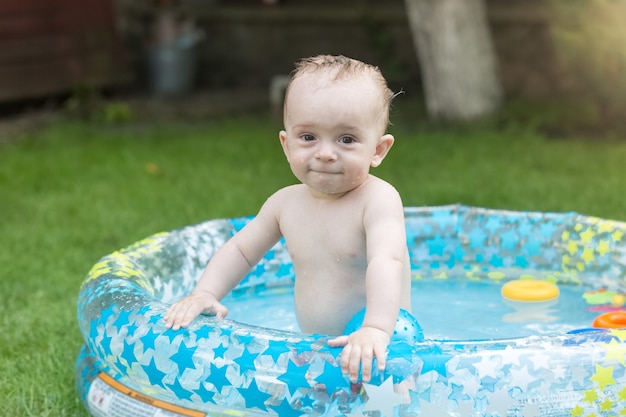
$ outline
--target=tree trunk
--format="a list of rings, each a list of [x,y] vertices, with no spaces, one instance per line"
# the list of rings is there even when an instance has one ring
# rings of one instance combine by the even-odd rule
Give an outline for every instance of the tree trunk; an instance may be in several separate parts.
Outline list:
[[[434,119],[454,121],[475,119],[490,114],[500,107],[502,96],[495,55],[486,16],[486,8],[483,0],[405,0],[407,12],[420,65],[427,109],[430,117]]]

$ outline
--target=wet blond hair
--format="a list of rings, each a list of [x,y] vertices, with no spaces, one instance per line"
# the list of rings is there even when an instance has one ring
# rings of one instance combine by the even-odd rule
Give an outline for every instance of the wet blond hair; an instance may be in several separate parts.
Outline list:
[[[304,58],[295,63],[295,68],[291,75],[291,79],[286,89],[284,104],[286,106],[290,88],[294,81],[305,75],[318,74],[324,73],[330,75],[332,81],[350,79],[361,77],[370,77],[379,88],[383,104],[381,107],[381,119],[384,123],[385,131],[390,122],[390,113],[391,103],[396,94],[389,88],[385,79],[378,67],[341,55],[318,55],[312,57]]]

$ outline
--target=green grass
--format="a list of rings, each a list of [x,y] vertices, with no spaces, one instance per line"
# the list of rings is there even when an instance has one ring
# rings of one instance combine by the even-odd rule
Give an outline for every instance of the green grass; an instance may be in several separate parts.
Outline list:
[[[86,416],[74,388],[74,360],[82,343],[75,317],[76,294],[87,271],[102,256],[148,235],[213,218],[254,214],[269,194],[294,180],[279,146],[276,127],[261,116],[191,124],[109,126],[60,120],[22,139],[0,143],[0,358],[0,416]],[[512,123],[497,128],[490,124],[450,128],[439,128],[406,121],[393,128],[397,141],[388,158],[374,173],[392,182],[398,188],[407,206],[459,203],[505,209],[575,212],[626,221],[625,179],[626,175],[626,142],[572,141],[548,140]]]

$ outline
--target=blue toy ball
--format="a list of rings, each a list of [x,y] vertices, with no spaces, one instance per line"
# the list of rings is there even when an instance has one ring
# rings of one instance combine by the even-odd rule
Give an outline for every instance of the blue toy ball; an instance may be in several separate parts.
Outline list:
[[[424,340],[423,332],[422,328],[414,316],[404,309],[400,309],[400,310],[392,338],[393,343],[398,341],[410,343],[420,342]],[[346,327],[344,334],[350,334],[361,328],[365,315],[365,309],[363,309],[356,314],[355,314]]]

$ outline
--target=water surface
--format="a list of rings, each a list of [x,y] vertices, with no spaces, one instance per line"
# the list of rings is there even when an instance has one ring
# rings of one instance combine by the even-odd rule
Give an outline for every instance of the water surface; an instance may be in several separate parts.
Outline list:
[[[437,340],[458,340],[497,339],[538,335],[562,334],[575,329],[588,328],[598,313],[588,311],[583,295],[586,288],[579,286],[559,285],[560,295],[558,299],[550,302],[536,303],[517,303],[506,300],[500,294],[502,284],[494,281],[473,281],[465,279],[427,280],[413,281],[412,298],[413,313],[423,327],[425,338]],[[247,294],[227,297],[222,301],[230,310],[229,318],[243,323],[285,330],[298,331],[293,305],[293,287],[281,287],[254,294]]]

